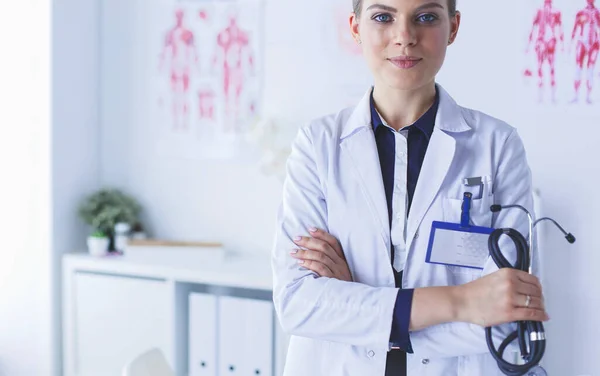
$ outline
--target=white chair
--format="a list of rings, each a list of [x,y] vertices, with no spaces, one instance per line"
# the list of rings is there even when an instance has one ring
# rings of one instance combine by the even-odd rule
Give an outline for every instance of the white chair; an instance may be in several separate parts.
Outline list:
[[[122,376],[174,376],[174,373],[161,350],[157,348],[154,348],[139,355],[124,367],[122,372]]]

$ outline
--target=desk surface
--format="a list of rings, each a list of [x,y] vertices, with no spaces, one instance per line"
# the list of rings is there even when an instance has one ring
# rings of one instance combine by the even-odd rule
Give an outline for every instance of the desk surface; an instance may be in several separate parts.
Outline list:
[[[218,249],[201,250],[196,252],[158,249],[149,251],[126,252],[126,255],[113,255],[101,257],[95,257],[83,252],[64,254],[63,259],[63,272],[70,272],[82,271],[123,275],[135,277],[164,279],[179,282],[206,284],[262,290],[272,290],[272,276],[269,256],[259,255],[229,255]]]

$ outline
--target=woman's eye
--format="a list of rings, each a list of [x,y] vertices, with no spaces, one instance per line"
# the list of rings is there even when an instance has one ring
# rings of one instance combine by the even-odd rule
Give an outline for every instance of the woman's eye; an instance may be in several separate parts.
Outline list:
[[[438,17],[433,14],[424,14],[420,16],[416,19],[420,22],[426,23],[430,23],[436,21]]]
[[[374,15],[373,19],[378,22],[383,23],[387,23],[392,21],[392,19],[391,15],[387,14],[379,14],[375,16]]]

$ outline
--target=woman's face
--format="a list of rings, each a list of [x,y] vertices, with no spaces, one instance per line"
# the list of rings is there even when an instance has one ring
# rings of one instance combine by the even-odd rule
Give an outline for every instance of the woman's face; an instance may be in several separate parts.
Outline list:
[[[362,9],[358,18],[354,13],[350,17],[351,30],[355,39],[361,43],[363,52],[377,84],[400,90],[415,90],[433,82],[444,61],[447,46],[453,42],[460,24],[460,13],[450,17],[447,0],[363,0]]]

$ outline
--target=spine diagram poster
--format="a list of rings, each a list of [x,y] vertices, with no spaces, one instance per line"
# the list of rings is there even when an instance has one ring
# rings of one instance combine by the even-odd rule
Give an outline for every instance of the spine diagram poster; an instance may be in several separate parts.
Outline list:
[[[528,31],[525,52],[524,82],[529,89],[529,95],[540,104],[563,105],[583,105],[588,106],[600,102],[600,71],[598,67],[598,56],[600,49],[600,13],[595,0],[539,0],[526,2],[528,8],[525,13],[530,16],[526,21]]]
[[[173,153],[196,159],[228,159],[243,155],[245,134],[257,120],[261,109],[262,81],[263,77],[264,5],[260,0],[233,0],[223,1],[188,0],[174,2],[167,13],[161,16],[159,38],[155,41],[157,66],[156,81],[156,113],[160,129],[159,148],[162,152]]]

